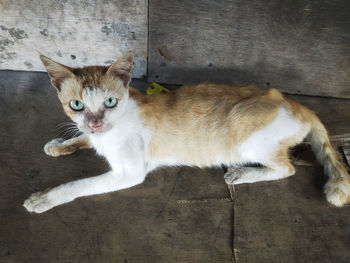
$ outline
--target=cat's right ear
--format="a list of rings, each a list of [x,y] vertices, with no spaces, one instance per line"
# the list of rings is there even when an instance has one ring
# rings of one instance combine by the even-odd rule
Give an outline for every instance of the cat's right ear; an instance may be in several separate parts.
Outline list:
[[[61,91],[61,85],[65,79],[69,78],[73,78],[76,76],[72,73],[71,68],[70,68],[54,61],[43,55],[40,55],[40,58],[46,69],[51,80],[52,85],[59,91]]]

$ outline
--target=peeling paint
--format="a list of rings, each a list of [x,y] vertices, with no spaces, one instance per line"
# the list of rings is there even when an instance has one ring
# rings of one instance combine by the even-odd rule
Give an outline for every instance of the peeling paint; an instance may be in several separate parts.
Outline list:
[[[4,26],[0,25],[0,28],[4,31],[8,31],[8,32],[13,38],[17,39],[21,39],[28,38],[28,36],[25,32],[25,31],[14,27],[12,28],[8,28]]]
[[[43,29],[44,30],[40,31],[40,34],[44,36],[48,36],[48,30],[47,29]]]
[[[19,39],[29,38],[28,37],[28,35],[24,32],[26,31],[19,29],[15,28],[12,28],[8,29],[9,34],[14,38]]]
[[[107,24],[105,27],[104,25],[101,29],[101,32],[105,33],[107,36],[111,33],[112,33],[112,29],[110,28],[108,28]]]
[[[13,45],[14,45],[14,41],[7,39],[3,39],[1,40],[0,41],[0,52],[4,51],[8,46]]]
[[[125,38],[127,35],[129,28],[129,26],[125,24],[121,23],[117,23],[113,22],[111,26],[112,30],[120,36],[120,37]]]
[[[56,54],[60,57],[62,57],[63,56],[61,52],[59,50]]]
[[[105,33],[107,37],[108,36],[111,34],[115,34],[119,36],[122,40],[136,40],[136,36],[135,32],[131,32],[130,29],[129,25],[124,23],[120,23],[114,22],[110,23],[104,22],[104,26],[101,28],[101,32]]]
[[[111,60],[108,60],[104,61],[104,64],[111,64],[115,61]]]
[[[0,58],[6,60],[8,60],[13,59],[17,57],[17,53],[15,52],[6,52],[8,53],[0,54]]]
[[[33,67],[33,66],[30,62],[26,61],[24,63],[28,69],[32,69]]]

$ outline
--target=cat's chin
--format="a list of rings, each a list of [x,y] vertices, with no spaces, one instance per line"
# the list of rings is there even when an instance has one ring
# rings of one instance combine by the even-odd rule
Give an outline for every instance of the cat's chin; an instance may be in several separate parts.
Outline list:
[[[100,136],[104,134],[110,130],[111,130],[111,127],[102,127],[104,128],[96,129],[87,129],[83,132],[86,134],[91,135]]]
[[[89,133],[93,135],[101,135],[105,133],[105,131],[90,131]]]
[[[85,128],[80,128],[80,131],[85,134],[88,135],[101,135],[105,133],[106,131],[105,129],[91,130],[93,129]]]

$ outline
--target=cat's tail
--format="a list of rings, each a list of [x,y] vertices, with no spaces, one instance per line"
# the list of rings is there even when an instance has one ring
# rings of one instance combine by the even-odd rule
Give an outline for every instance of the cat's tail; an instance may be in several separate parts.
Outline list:
[[[324,167],[325,172],[329,178],[328,182],[324,185],[324,192],[328,201],[332,204],[339,207],[343,206],[345,204],[350,202],[350,176],[346,169],[342,163],[339,159],[335,151],[330,142],[329,136],[327,131],[317,116],[311,111],[307,110],[307,116],[311,125],[311,130],[309,134],[309,137],[311,141],[311,146],[314,153],[315,153],[318,160]]]

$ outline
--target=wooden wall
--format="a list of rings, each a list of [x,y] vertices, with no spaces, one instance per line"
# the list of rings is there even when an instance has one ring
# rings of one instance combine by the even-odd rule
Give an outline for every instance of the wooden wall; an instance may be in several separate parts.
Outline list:
[[[45,1],[1,0],[0,5],[0,69],[43,71],[44,69],[38,57],[38,51],[56,60],[74,67],[94,64],[107,65],[128,49],[134,48],[136,56],[133,77],[140,78],[147,75],[149,81],[173,84],[195,83],[205,81],[258,85],[262,87],[274,87],[286,92],[292,93],[350,98],[350,0],[295,0],[277,1],[212,0],[172,1],[150,0],[109,0]]]
[[[136,56],[133,76],[140,78],[146,74],[147,62],[147,14],[148,0],[115,1],[111,0],[88,0],[68,1],[60,0],[56,1],[46,0],[41,1],[11,0],[0,0],[0,69],[28,70],[33,71],[45,71],[39,58],[38,51],[60,62],[74,67],[94,64],[103,65],[109,64],[123,52],[134,48]]]
[[[258,85],[262,87],[274,87],[286,92],[325,96],[350,97],[350,0],[332,0],[314,1],[310,0],[262,1],[228,0],[197,0],[187,1],[181,0],[171,1],[149,0],[149,52],[148,77],[150,81],[178,84],[191,83],[208,80],[215,82],[221,82]]]

